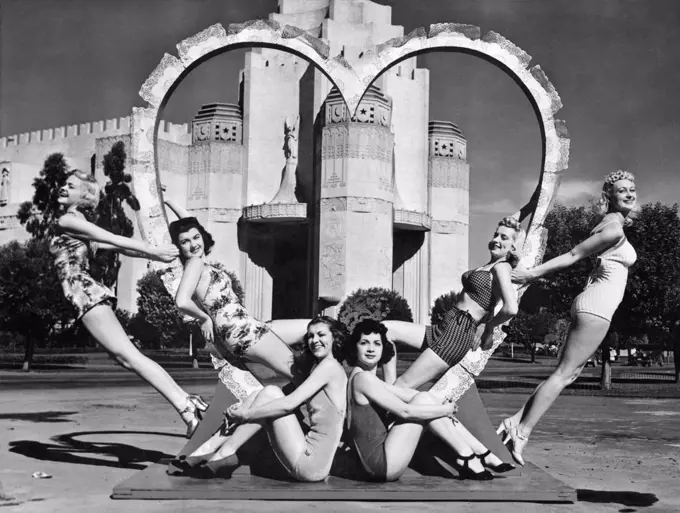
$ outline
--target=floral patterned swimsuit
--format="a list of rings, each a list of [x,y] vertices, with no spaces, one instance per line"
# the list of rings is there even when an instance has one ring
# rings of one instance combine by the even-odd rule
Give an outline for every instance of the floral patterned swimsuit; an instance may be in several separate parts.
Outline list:
[[[214,347],[218,358],[229,361],[233,361],[233,357],[242,358],[251,346],[258,342],[262,336],[270,330],[268,325],[251,317],[247,310],[240,303],[238,297],[233,290],[231,279],[226,271],[206,263],[199,283],[205,280],[209,280],[206,292],[203,298],[197,298],[205,310],[213,320],[215,338]]]
[[[118,300],[110,289],[93,279],[90,274],[89,260],[96,252],[96,243],[83,241],[62,233],[58,233],[50,240],[50,252],[54,257],[54,263],[65,297],[76,308],[78,320],[93,307],[103,303],[107,303],[114,309]],[[68,211],[65,215],[76,215]]]

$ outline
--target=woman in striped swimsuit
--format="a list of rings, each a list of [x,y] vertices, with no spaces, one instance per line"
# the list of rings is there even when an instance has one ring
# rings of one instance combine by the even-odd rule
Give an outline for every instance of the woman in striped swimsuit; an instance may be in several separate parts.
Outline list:
[[[465,272],[462,277],[462,289],[453,308],[447,312],[443,321],[433,327],[401,321],[383,321],[391,341],[409,345],[422,351],[416,360],[395,383],[396,386],[415,389],[438,377],[461,361],[469,351],[481,346],[484,351],[492,347],[494,329],[512,318],[518,310],[517,295],[511,283],[511,272],[519,260],[517,250],[522,246],[524,233],[516,217],[506,217],[500,221],[492,239],[489,243],[490,261],[482,267]],[[494,317],[493,312],[498,300],[503,300],[503,306]],[[480,323],[485,325],[481,338],[476,335]]]
[[[574,382],[587,361],[595,352],[608,332],[612,317],[623,297],[628,275],[628,268],[636,262],[635,250],[625,237],[623,228],[630,225],[638,212],[635,180],[631,172],[617,171],[608,175],[605,180],[600,204],[604,218],[592,231],[590,237],[567,253],[561,255],[530,270],[517,270],[512,273],[513,281],[523,284],[551,273],[560,271],[593,254],[598,254],[597,264],[590,275],[583,292],[574,300],[571,311],[572,322],[559,365],[549,378],[540,384],[524,406],[513,416],[504,420],[498,430],[499,434],[505,434],[504,442],[509,444],[514,458],[520,465],[524,464],[522,452],[535,425],[556,399],[565,387]]]

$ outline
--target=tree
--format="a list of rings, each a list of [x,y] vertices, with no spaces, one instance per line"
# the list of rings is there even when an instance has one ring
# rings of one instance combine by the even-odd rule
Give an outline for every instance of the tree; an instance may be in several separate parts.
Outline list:
[[[133,195],[129,185],[132,179],[131,175],[125,172],[126,151],[124,142],[120,141],[114,144],[109,152],[103,158],[104,174],[110,179],[104,188],[104,195],[97,208],[97,219],[96,224],[114,234],[132,238],[134,231],[133,222],[127,217],[124,207],[125,202],[133,211],[139,210],[140,206],[137,198]],[[112,251],[99,251],[91,264],[93,276],[107,286],[115,288],[120,265],[119,253]]]
[[[378,287],[366,289],[358,289],[349,295],[338,310],[338,320],[344,324],[350,333],[358,322],[364,319],[374,319],[378,321],[387,320],[400,320],[412,322],[413,318],[411,310],[406,300],[396,291]]]
[[[175,302],[163,284],[158,271],[149,271],[138,281],[137,288],[139,294],[137,300],[138,312],[131,320],[129,326],[130,334],[139,340],[144,347],[151,348],[181,347],[187,344],[190,334],[200,336],[200,331],[197,327],[197,323],[192,321],[187,322],[185,317],[176,306]],[[211,263],[211,265],[226,271],[232,282],[232,289],[243,305],[244,293],[242,285],[234,273],[225,269],[221,263]]]
[[[188,324],[184,322],[182,314],[175,305],[174,301],[165,288],[157,271],[148,271],[137,283],[138,296],[137,301],[138,311],[130,325],[130,334],[139,340],[143,347],[148,348],[161,349],[177,345],[181,345],[183,341],[188,340],[191,330]]]
[[[556,324],[558,319],[556,315],[546,310],[534,313],[527,312],[521,309],[518,313],[507,325],[502,328],[507,335],[506,343],[518,343],[524,345],[531,355],[531,363],[535,363],[536,349],[536,344],[544,341],[545,337],[549,334]]]
[[[32,201],[23,202],[20,206],[17,215],[21,223],[32,237],[39,239],[48,239],[54,234],[55,220],[58,216],[60,207],[57,201],[59,196],[59,189],[65,184],[69,171],[69,167],[61,153],[55,153],[48,156],[38,177],[33,180],[34,193]]]
[[[600,383],[600,388],[604,390],[611,390],[611,349],[614,347],[618,347],[618,342],[619,336],[617,332],[610,328],[602,343],[602,369]]]
[[[642,335],[657,335],[657,342],[668,337],[680,310],[680,253],[677,248],[680,237],[680,219],[678,215],[678,204],[668,205],[657,203],[644,205],[638,219],[627,231],[627,237],[635,249],[638,257],[636,264],[630,270],[626,290],[623,300],[612,321],[613,329],[621,334]]]
[[[546,277],[533,282],[522,297],[521,309],[530,312],[537,312],[544,308],[561,317],[568,316],[573,300],[583,290],[587,277],[595,262],[596,256],[591,256],[561,272],[552,274]],[[588,238],[590,232],[600,219],[594,204],[588,206],[568,207],[561,205],[556,205],[547,216],[545,226],[548,230],[548,237],[543,261],[547,261],[560,255],[568,252],[577,245]]]
[[[680,387],[680,319],[674,325],[671,332],[672,343],[672,347],[674,359],[675,381]]]
[[[36,342],[43,342],[55,334],[59,328],[65,328],[73,322],[75,315],[73,307],[66,301],[58,278],[52,267],[52,257],[49,252],[48,241],[44,239],[34,238],[24,243],[14,241],[0,248],[0,329],[23,335],[25,343],[24,371],[30,370]]]
[[[451,291],[451,292],[443,294],[436,299],[432,308],[431,315],[431,324],[435,325],[439,323],[444,319],[446,312],[454,307],[459,298],[459,293]]]

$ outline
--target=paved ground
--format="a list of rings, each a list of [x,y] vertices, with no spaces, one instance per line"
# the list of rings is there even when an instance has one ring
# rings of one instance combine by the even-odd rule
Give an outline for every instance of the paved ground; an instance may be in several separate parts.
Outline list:
[[[58,389],[48,382],[37,388],[21,389],[16,382],[10,387],[5,388],[7,372],[0,377],[0,506],[16,512],[71,512],[75,513],[196,511],[210,512],[239,510],[257,512],[272,511],[374,511],[567,512],[665,512],[680,511],[680,402],[676,399],[638,399],[567,396],[560,398],[533,436],[525,456],[555,477],[578,490],[579,503],[571,505],[504,503],[334,503],[190,501],[114,501],[108,498],[113,487],[165,454],[174,454],[184,443],[182,422],[155,392],[146,387],[130,385],[122,387],[92,378],[87,388],[70,386],[62,379]],[[524,397],[516,394],[483,393],[482,397],[494,423],[521,404]],[[189,389],[210,396],[214,384],[201,380]],[[35,470],[52,474],[52,479],[35,479],[30,476]]]

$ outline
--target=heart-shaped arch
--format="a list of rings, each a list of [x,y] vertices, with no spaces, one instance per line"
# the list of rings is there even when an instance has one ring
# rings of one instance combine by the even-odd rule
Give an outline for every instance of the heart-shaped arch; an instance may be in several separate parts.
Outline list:
[[[192,68],[215,55],[234,48],[263,46],[293,53],[316,65],[337,87],[351,112],[355,112],[366,90],[383,71],[400,61],[430,50],[453,50],[467,52],[481,57],[500,67],[521,86],[535,109],[543,138],[543,156],[541,173],[538,178],[539,190],[538,199],[523,249],[523,265],[533,266],[542,260],[547,234],[543,224],[556,195],[562,171],[568,166],[569,141],[565,123],[553,117],[562,106],[559,96],[539,65],[528,68],[531,56],[496,32],[490,32],[480,39],[480,27],[453,23],[431,24],[429,32],[420,27],[407,35],[366,50],[356,59],[349,62],[341,55],[330,58],[328,44],[296,27],[288,26],[282,27],[274,21],[257,20],[229,26],[226,31],[219,23],[177,44],[179,58],[166,53],[159,64],[142,86],[140,94],[149,105],[144,108],[134,108],[132,118],[131,171],[135,193],[142,207],[136,214],[142,237],[153,244],[170,243],[166,216],[161,200],[157,169],[156,141],[160,112],[175,88]],[[434,388],[445,396],[456,400],[467,390],[505,336],[501,330],[496,330],[493,350],[470,352],[461,363],[449,371]],[[163,281],[173,293],[182,270],[180,265],[154,264],[156,268],[167,269]],[[524,289],[518,289],[520,297]]]

